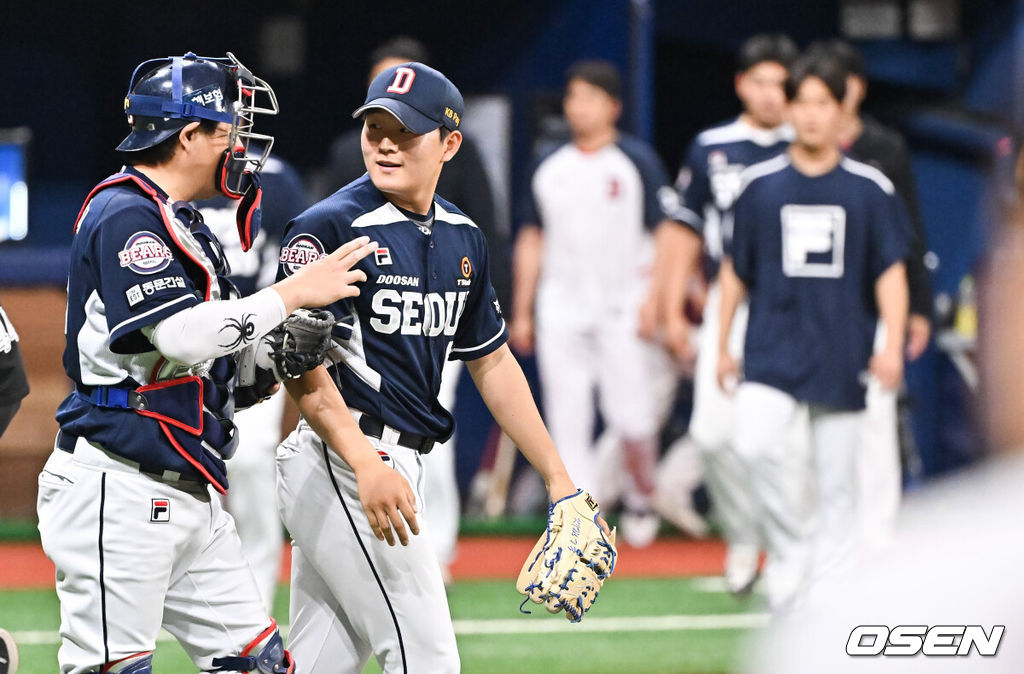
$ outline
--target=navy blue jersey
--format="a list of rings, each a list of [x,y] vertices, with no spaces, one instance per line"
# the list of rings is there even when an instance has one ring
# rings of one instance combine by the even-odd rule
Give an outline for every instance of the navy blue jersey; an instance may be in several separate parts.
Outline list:
[[[377,251],[356,265],[368,275],[359,296],[337,302],[328,307],[336,317],[334,358],[338,361],[332,368],[347,404],[397,429],[439,439],[450,437],[455,422],[437,400],[445,358],[472,360],[496,351],[507,339],[507,329],[489,279],[486,239],[472,221],[451,204],[435,195],[432,227],[415,224],[407,214],[386,200],[366,174],[296,217],[288,226],[280,256],[279,279],[364,234],[379,243]]]
[[[862,409],[865,405],[864,371],[868,368],[878,316],[873,285],[881,273],[907,256],[910,224],[901,200],[896,196],[891,182],[875,169],[844,156],[831,172],[810,178],[794,168],[785,154],[745,170],[740,194],[734,206],[735,226],[730,252],[737,274],[749,291],[750,311],[744,351],[744,379],[778,388],[803,401],[845,409]]]
[[[166,194],[143,174],[129,167],[89,198],[76,224],[67,290],[66,345],[62,362],[76,389],[58,407],[57,420],[66,435],[85,437],[112,452],[160,472],[166,470],[190,477],[207,479],[221,490],[224,486],[222,457],[207,451],[209,447],[226,448],[231,431],[228,384],[234,368],[226,357],[188,369],[166,363],[150,342],[145,329],[178,312],[205,301],[229,297],[234,290],[222,275],[225,266],[218,242],[187,202],[170,203]],[[127,391],[152,384],[159,388],[147,392],[152,404],[146,416],[131,409],[100,404],[89,396],[105,388]],[[166,386],[167,380],[189,378],[176,388]],[[182,424],[169,430],[162,427],[168,418]],[[199,429],[195,434],[182,428]]]
[[[273,283],[276,277],[278,257],[284,230],[288,222],[309,205],[301,179],[291,166],[272,155],[259,173],[263,191],[261,224],[259,233],[250,250],[243,252],[236,228],[235,217],[239,202],[223,196],[208,200],[199,201],[195,204],[202,214],[205,222],[219,239],[229,263],[230,279],[236,286],[241,296],[247,296]]]
[[[731,208],[740,188],[740,174],[745,168],[769,159],[785,151],[793,137],[792,127],[784,125],[771,129],[758,129],[737,118],[705,130],[698,134],[688,149],[676,181],[676,187],[682,195],[682,205],[675,219],[691,227],[704,237],[706,254],[715,262],[716,268],[731,234]]]

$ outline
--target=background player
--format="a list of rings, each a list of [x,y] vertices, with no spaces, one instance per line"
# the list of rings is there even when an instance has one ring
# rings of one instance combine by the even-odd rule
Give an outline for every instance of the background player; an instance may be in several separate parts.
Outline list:
[[[625,540],[635,546],[648,545],[656,535],[660,519],[651,509],[658,434],[668,409],[675,381],[665,349],[638,336],[640,305],[649,292],[654,255],[652,230],[665,218],[658,190],[671,190],[659,159],[651,147],[615,128],[622,110],[620,75],[612,64],[603,61],[581,61],[569,68],[563,106],[573,138],[541,160],[532,175],[527,203],[514,254],[515,279],[511,344],[521,353],[532,352],[535,336],[546,420],[574,482],[595,485],[595,495],[607,506],[622,493],[625,510],[620,521]],[[599,457],[594,444],[594,392],[608,435],[615,439]]]
[[[784,152],[792,137],[792,129],[785,121],[786,102],[783,87],[789,66],[797,56],[796,45],[785,35],[763,34],[750,37],[738,51],[735,89],[744,111],[736,118],[702,131],[690,145],[675,186],[682,192],[682,206],[675,220],[666,222],[659,231],[658,289],[665,304],[662,314],[667,342],[680,361],[692,357],[684,310],[689,254],[672,252],[687,244],[688,227],[704,235],[705,270],[709,283],[700,332],[694,380],[694,402],[688,435],[672,445],[660,466],[656,506],[665,519],[685,525],[689,518],[679,519],[690,510],[691,481],[686,458],[695,445],[700,454],[714,510],[729,547],[724,568],[727,589],[737,593],[749,590],[757,576],[760,546],[755,506],[751,499],[748,476],[730,444],[735,417],[733,401],[722,393],[716,382],[720,292],[717,273],[723,249],[732,234],[731,207],[740,187],[740,174],[746,167]],[[739,355],[746,323],[745,305],[740,305],[729,342],[734,356]],[[668,277],[663,270],[666,263],[672,267]]]
[[[29,394],[29,386],[22,359],[18,342],[19,336],[13,324],[0,305],[0,436],[4,433],[20,406],[21,400]]]
[[[929,342],[933,302],[929,274],[924,262],[927,245],[907,145],[900,133],[859,112],[867,92],[867,80],[863,58],[855,48],[845,41],[836,39],[810,45],[809,51],[819,50],[840,62],[847,70],[847,90],[844,98],[839,147],[851,157],[877,168],[889,178],[906,206],[912,224],[909,255],[906,261],[910,302],[910,313],[907,325],[907,359],[914,360],[923,353]],[[897,409],[897,390],[885,390],[874,378],[869,384],[865,420],[862,431],[862,446],[858,453],[858,465],[860,496],[858,500],[859,526],[866,544],[876,548],[888,541],[895,525],[902,489],[902,474],[900,456]]]
[[[491,283],[502,306],[509,306],[508,238],[497,226],[493,191],[478,147],[471,134],[462,132],[463,140],[458,153],[447,162],[438,182],[437,193],[461,208],[481,230],[489,246]],[[424,489],[425,498],[430,504],[431,536],[448,584],[451,578],[449,568],[455,556],[460,513],[460,497],[456,476],[455,448],[456,438],[454,434],[447,441],[436,444],[430,454],[431,469],[427,471]],[[325,196],[367,173],[361,149],[361,125],[348,130],[331,143],[329,160],[323,179]],[[431,65],[431,60],[426,47],[413,37],[399,36],[385,42],[371,52],[368,83],[386,69],[411,61]],[[447,360],[442,373],[442,382],[438,400],[449,411],[454,410],[458,385],[463,369],[461,360]]]
[[[743,381],[736,392],[735,449],[750,471],[756,506],[764,512],[763,527],[769,555],[766,582],[770,604],[775,611],[791,610],[813,584],[854,566],[856,548],[856,456],[865,403],[867,367],[888,390],[900,385],[904,331],[908,306],[904,260],[908,252],[909,222],[891,182],[875,169],[841,155],[837,141],[846,73],[837,61],[811,53],[795,63],[785,86],[796,137],[787,153],[746,169],[734,208],[733,238],[719,276],[722,288],[718,381],[727,390],[740,372],[728,346],[734,314],[743,296],[749,293],[749,323],[744,342]],[[810,420],[809,455],[791,441],[794,427],[805,429],[804,412]],[[872,357],[872,346],[879,316],[886,327],[884,347]]]
[[[254,141],[270,146],[272,138],[252,133],[255,115],[278,110],[272,90],[233,58],[201,58],[191,54],[141,63],[132,76],[124,106],[133,130],[118,147],[128,166],[92,190],[75,224],[68,289],[66,371],[76,387],[56,411],[60,429],[53,452],[39,477],[38,510],[42,546],[57,568],[57,592],[61,602],[60,671],[71,674],[100,671],[147,674],[161,625],[174,635],[201,670],[291,672],[293,663],[263,606],[232,522],[210,490],[226,491],[225,463],[238,443],[232,422],[233,354],[253,344],[302,304],[321,304],[358,291],[351,284],[364,277],[350,267],[370,250],[363,238],[309,266],[303,273],[244,299],[235,299],[218,242],[187,201],[211,197],[220,190],[240,198],[238,234],[247,247],[258,232],[259,187],[256,173],[267,155],[251,153]],[[408,485],[392,479],[383,499],[393,499]]]
[[[284,279],[301,270],[289,251],[311,247],[326,250],[361,233],[371,231],[379,243],[376,252],[361,265],[368,279],[359,298],[329,305],[337,319],[335,363],[330,369],[319,368],[288,384],[302,411],[312,407],[333,412],[330,424],[303,420],[278,451],[279,491],[283,518],[294,539],[291,614],[291,645],[301,662],[299,672],[360,673],[372,653],[386,672],[456,672],[459,659],[442,578],[430,543],[429,516],[420,535],[410,538],[405,525],[360,512],[351,465],[323,452],[321,437],[344,428],[353,442],[372,443],[384,464],[405,476],[416,491],[416,505],[425,513],[422,491],[425,452],[452,432],[453,418],[436,400],[444,358],[463,358],[482,396],[499,423],[543,476],[553,502],[576,491],[543,425],[521,370],[505,343],[508,334],[489,279],[486,241],[470,219],[434,192],[442,167],[460,149],[463,108],[461,93],[440,73],[419,63],[405,63],[384,71],[371,83],[365,102],[352,116],[364,119],[362,147],[368,174],[305,211],[288,227],[280,274]],[[396,534],[404,547],[385,547],[371,537],[393,542]]]
[[[236,412],[234,419],[241,449],[227,464],[228,479],[233,485],[226,497],[226,505],[234,520],[244,553],[252,568],[267,612],[271,612],[280,574],[284,534],[276,502],[276,471],[274,461],[276,448],[282,438],[282,422],[286,393],[281,391],[258,405]],[[259,173],[263,193],[261,227],[249,250],[244,251],[236,234],[236,203],[224,196],[195,203],[205,222],[222,245],[232,281],[244,298],[272,284],[275,279],[281,240],[285,224],[308,205],[302,182],[294,169],[278,157],[271,155]]]

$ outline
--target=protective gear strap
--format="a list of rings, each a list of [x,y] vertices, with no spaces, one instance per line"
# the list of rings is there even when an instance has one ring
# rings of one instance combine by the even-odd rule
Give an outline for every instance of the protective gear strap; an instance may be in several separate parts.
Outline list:
[[[152,651],[147,651],[134,654],[118,660],[108,663],[100,670],[102,674],[152,674]]]
[[[271,288],[266,288],[245,298],[202,303],[176,313],[162,320],[152,327],[143,330],[154,346],[167,359],[186,365],[192,365],[233,353],[253,344],[287,318],[283,299]]]
[[[257,671],[263,674],[292,674],[294,670],[294,662],[290,653],[284,648],[282,639],[277,629],[276,622],[272,621],[270,627],[262,633],[242,650],[240,655],[214,658],[212,663],[215,668],[210,672],[242,672]],[[263,644],[259,651],[256,655],[249,655],[259,644]]]

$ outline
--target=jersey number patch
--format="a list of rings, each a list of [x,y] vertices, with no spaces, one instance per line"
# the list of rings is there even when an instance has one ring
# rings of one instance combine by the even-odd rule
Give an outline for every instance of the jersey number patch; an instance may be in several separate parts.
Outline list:
[[[844,207],[833,205],[790,205],[781,207],[783,273],[788,277],[841,278],[844,272],[845,227],[846,215]]]

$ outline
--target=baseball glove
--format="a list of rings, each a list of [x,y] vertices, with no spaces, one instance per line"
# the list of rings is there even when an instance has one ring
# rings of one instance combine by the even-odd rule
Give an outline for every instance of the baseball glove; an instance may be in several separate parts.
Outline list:
[[[335,321],[333,314],[327,310],[320,309],[314,310],[298,309],[264,338],[269,348],[269,356],[271,368],[279,382],[287,378],[297,378],[306,372],[315,368],[321,364],[331,346],[331,334]]]
[[[600,511],[598,504],[588,493],[581,490],[549,506],[548,526],[526,560],[517,580],[517,590],[535,603],[543,604],[550,613],[564,611],[570,622],[579,622],[595,601],[604,582],[613,573],[617,558],[614,529],[608,536],[597,522]]]

